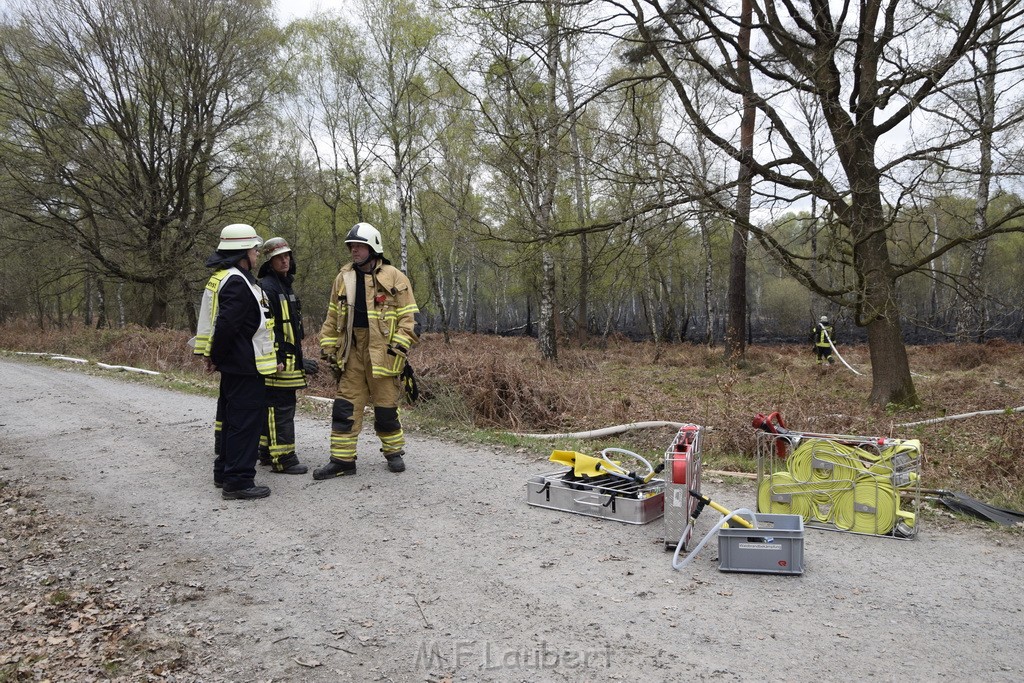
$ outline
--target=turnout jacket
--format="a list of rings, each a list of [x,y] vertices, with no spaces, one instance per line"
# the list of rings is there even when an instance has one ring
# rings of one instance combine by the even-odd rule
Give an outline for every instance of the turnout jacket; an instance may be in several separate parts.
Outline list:
[[[274,319],[274,335],[276,351],[276,363],[285,367],[266,378],[266,386],[287,389],[298,389],[307,386],[303,363],[302,342],[304,338],[300,301],[294,293],[292,286],[296,264],[292,257],[289,273],[283,279],[271,268],[269,260],[262,265],[259,272],[259,283],[267,296],[269,307]]]
[[[834,344],[836,340],[832,326],[819,322],[812,331],[812,339],[815,346],[827,348],[830,346],[829,339],[830,337]]]
[[[273,319],[268,316],[269,310],[265,295],[250,272],[233,265],[215,270],[205,287],[201,304],[194,353],[210,359],[218,371],[223,373],[245,375],[272,375],[276,370],[276,358],[273,339]],[[216,252],[207,265],[226,265],[215,260]]]
[[[368,322],[369,354],[373,377],[398,376],[403,372],[407,352],[418,339],[416,331],[415,315],[418,311],[410,281],[405,274],[379,258],[372,273],[362,273],[351,262],[342,267],[333,284],[328,305],[327,317],[320,331],[321,354],[328,359],[332,359],[343,370],[349,356],[354,324],[355,301],[357,276],[364,278]]]

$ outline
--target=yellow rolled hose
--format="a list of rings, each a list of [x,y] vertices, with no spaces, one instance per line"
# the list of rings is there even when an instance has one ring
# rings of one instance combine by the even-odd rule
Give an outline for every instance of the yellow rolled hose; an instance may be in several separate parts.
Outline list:
[[[859,479],[853,489],[839,493],[836,497],[832,510],[832,522],[837,528],[858,533],[882,535],[888,534],[896,524],[898,508],[898,497],[891,483],[882,478],[870,474]]]
[[[763,479],[759,487],[757,502],[757,508],[759,512],[774,514],[792,514],[801,516],[806,521],[810,521],[813,511],[811,500],[805,485],[795,482],[790,474],[786,472],[778,472]]]
[[[803,442],[787,459],[787,467],[795,482],[852,481],[867,468],[855,457],[857,449],[823,439],[811,439]]]

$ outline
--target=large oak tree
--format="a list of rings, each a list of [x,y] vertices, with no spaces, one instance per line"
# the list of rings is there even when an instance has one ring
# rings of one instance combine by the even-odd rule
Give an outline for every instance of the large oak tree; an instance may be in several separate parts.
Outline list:
[[[997,5],[985,0],[948,3],[890,0],[777,2],[773,0],[750,0],[752,23],[749,50],[742,38],[738,4],[703,0],[633,0],[623,3],[606,0],[605,4],[628,16],[636,30],[638,53],[658,64],[686,113],[703,135],[751,172],[755,194],[764,206],[785,207],[813,196],[829,209],[840,248],[832,253],[850,277],[842,283],[821,282],[802,248],[785,243],[768,227],[775,222],[751,220],[747,226],[766,249],[810,290],[851,310],[868,335],[873,381],[870,401],[877,405],[918,403],[901,329],[897,279],[921,268],[951,248],[1016,228],[1011,219],[1019,215],[1019,204],[979,230],[968,231],[928,252],[901,260],[893,253],[891,237],[898,219],[900,197],[914,195],[922,166],[932,157],[977,148],[976,132],[962,129],[926,138],[906,137],[907,126],[926,114],[925,104],[937,105],[955,84],[976,77],[966,58],[993,35],[992,28],[1002,24],[1004,40],[1020,32],[1021,2],[1014,0]],[[734,132],[701,117],[683,66],[701,69],[735,99],[738,112],[744,101],[755,103],[759,123],[753,150],[740,143]],[[810,99],[822,114],[835,163],[822,164],[811,151],[811,141],[794,113],[799,98]],[[1020,61],[1007,59],[996,67],[1007,74],[1020,67]],[[745,219],[735,207],[723,206],[739,222]],[[748,80],[742,68],[747,64],[752,72]]]

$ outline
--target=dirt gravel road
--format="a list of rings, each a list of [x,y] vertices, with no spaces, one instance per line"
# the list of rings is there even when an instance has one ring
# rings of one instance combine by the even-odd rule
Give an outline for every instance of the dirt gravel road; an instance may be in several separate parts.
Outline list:
[[[187,654],[179,671],[162,672],[163,680],[242,681],[426,681],[933,680],[1024,681],[1024,536],[961,521],[926,524],[916,540],[902,541],[808,530],[805,542],[806,572],[800,577],[720,573],[714,543],[679,573],[662,547],[660,522],[637,527],[531,507],[525,503],[525,479],[549,469],[545,453],[520,453],[449,443],[411,433],[405,474],[390,474],[369,437],[360,441],[359,476],[326,482],[261,472],[256,480],[274,491],[265,501],[223,501],[211,478],[213,400],[122,379],[9,358],[0,360],[0,477],[25,481],[40,491],[47,506],[73,517],[85,540],[77,561],[91,563],[124,594],[151,607],[145,628],[151,636],[178,643]],[[297,423],[299,455],[312,466],[326,458],[328,418],[300,414]],[[753,506],[754,488],[704,480],[704,490],[730,508]],[[14,557],[5,572],[29,571]],[[706,512],[699,533],[709,529],[716,515]]]

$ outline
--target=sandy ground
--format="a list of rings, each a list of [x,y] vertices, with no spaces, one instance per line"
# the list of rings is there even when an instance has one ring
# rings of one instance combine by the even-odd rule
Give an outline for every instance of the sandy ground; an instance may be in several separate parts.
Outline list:
[[[525,480],[551,468],[544,453],[514,453],[410,435],[406,473],[390,474],[370,435],[360,440],[359,476],[329,481],[259,472],[257,482],[272,486],[272,496],[260,501],[223,501],[211,481],[213,399],[172,392],[153,385],[8,358],[0,360],[0,476],[30,482],[50,507],[73,516],[84,542],[75,558],[80,576],[107,575],[121,593],[148,606],[147,633],[180,646],[187,655],[172,679],[214,681],[400,681],[939,680],[1018,681],[1024,679],[1024,535],[934,516],[912,542],[808,529],[804,547],[806,570],[802,576],[720,573],[714,542],[680,573],[663,549],[661,521],[637,527],[527,506]],[[329,424],[327,416],[301,415],[297,421],[299,455],[311,467],[326,460]],[[729,507],[754,507],[754,487],[704,480],[704,491]],[[717,516],[707,511],[697,533],[708,530]]]

